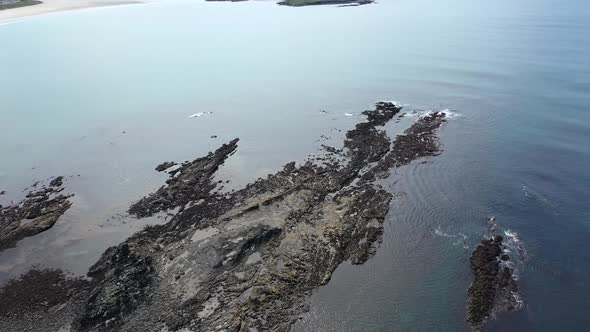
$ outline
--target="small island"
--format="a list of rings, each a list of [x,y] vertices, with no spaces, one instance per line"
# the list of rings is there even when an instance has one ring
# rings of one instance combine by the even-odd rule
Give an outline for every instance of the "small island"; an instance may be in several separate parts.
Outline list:
[[[284,0],[277,3],[279,5],[294,7],[298,7],[320,5],[337,5],[340,7],[357,6],[369,4],[376,2],[373,0]],[[205,0],[208,1],[226,1],[235,2],[248,1],[246,0]]]
[[[285,0],[277,3],[280,5],[296,7],[308,6],[315,5],[333,5],[354,6],[358,6],[363,5],[370,4],[374,2],[373,0]]]

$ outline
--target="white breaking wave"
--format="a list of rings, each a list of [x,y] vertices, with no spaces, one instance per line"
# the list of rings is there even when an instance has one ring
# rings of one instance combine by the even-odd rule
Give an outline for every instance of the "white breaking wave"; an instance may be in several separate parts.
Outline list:
[[[453,111],[449,109],[444,109],[439,111],[429,110],[417,111],[417,110],[410,112],[409,112],[404,116],[407,117],[414,117],[418,119],[420,119],[431,115],[431,114],[439,112],[444,114],[446,118],[453,119],[451,118],[456,118],[462,116],[460,113]]]
[[[516,232],[509,230],[504,230],[505,237],[503,243],[503,253],[504,253],[510,256],[510,260],[505,261],[501,261],[501,266],[504,266],[510,268],[513,274],[514,279],[517,280],[519,279],[519,274],[520,270],[519,265],[521,268],[526,258],[526,251],[523,243]]]
[[[200,112],[193,114],[187,117],[192,118],[199,117],[205,115],[209,115],[213,113],[211,112]]]
[[[403,104],[397,101],[393,100],[381,100],[383,101],[379,101],[385,103],[390,103],[398,107],[406,107],[410,105],[408,104]]]
[[[450,243],[454,246],[461,246],[465,249],[469,249],[469,247],[466,243],[468,236],[460,232],[459,232],[455,234],[449,234],[444,232],[439,228],[441,227],[438,227],[434,229],[434,233],[436,236],[450,239],[454,240]]]
[[[514,300],[515,306],[516,307],[515,309],[517,310],[523,307],[524,303],[524,302],[521,296],[518,292],[513,292],[512,290],[511,294]]]
[[[516,253],[520,259],[524,259],[526,257],[526,253],[523,242],[518,236],[516,232],[509,230],[504,231],[505,238],[504,245],[506,249],[513,253]]]
[[[454,118],[462,116],[461,114],[452,110],[448,109],[444,109],[438,112],[444,113],[447,118]]]

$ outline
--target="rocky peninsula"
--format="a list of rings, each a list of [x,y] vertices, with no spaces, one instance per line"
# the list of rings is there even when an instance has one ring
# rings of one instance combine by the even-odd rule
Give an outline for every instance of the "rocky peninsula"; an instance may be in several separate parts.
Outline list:
[[[368,119],[347,132],[342,149],[326,149],[325,157],[300,163],[290,162],[279,171],[236,191],[227,192],[219,189],[213,175],[238,148],[238,138],[228,142],[206,156],[176,165],[168,162],[157,169],[168,172],[169,178],[163,186],[138,201],[129,208],[129,213],[140,219],[162,211],[174,212],[174,216],[165,224],[147,227],[117,246],[109,248],[89,270],[87,282],[66,277],[62,283],[68,292],[52,291],[64,296],[53,306],[34,306],[41,317],[37,322],[44,322],[60,307],[64,327],[76,331],[286,331],[308,308],[308,300],[312,290],[327,283],[336,267],[345,261],[361,265],[374,254],[381,241],[384,221],[394,195],[380,187],[376,180],[387,176],[392,169],[439,152],[436,131],[445,120],[445,114],[437,112],[425,115],[392,141],[382,127],[399,113],[402,108],[392,103],[378,102],[374,108],[363,113]],[[22,280],[43,280],[46,272],[40,271],[33,279],[24,275],[19,284],[25,293],[27,288]],[[1,322],[0,328],[22,326],[18,317]],[[29,322],[27,327],[40,331],[47,330],[42,323]]]

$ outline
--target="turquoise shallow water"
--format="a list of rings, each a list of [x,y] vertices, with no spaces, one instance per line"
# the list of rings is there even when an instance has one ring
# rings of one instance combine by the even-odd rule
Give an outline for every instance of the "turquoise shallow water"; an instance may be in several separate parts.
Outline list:
[[[140,222],[110,219],[147,191],[159,185],[163,179],[152,170],[160,161],[189,159],[203,154],[235,136],[241,138],[239,151],[222,171],[239,185],[316,151],[320,135],[334,137],[327,142],[339,143],[338,129],[349,129],[359,118],[342,116],[348,112],[357,113],[379,99],[394,99],[408,105],[407,110],[449,109],[458,114],[440,131],[444,153],[423,165],[412,165],[393,174],[383,185],[404,193],[391,208],[382,245],[376,256],[363,266],[341,265],[330,283],[313,294],[311,311],[297,328],[312,331],[362,331],[366,330],[453,331],[467,329],[463,321],[466,289],[470,281],[467,261],[471,250],[486,232],[485,218],[494,214],[502,228],[517,233],[527,251],[519,271],[525,308],[517,314],[503,316],[486,326],[492,331],[579,331],[588,326],[590,255],[586,245],[590,230],[590,93],[590,6],[583,1],[536,1],[400,0],[353,8],[283,8],[269,2],[207,3],[182,0],[60,13],[0,23],[0,189],[9,191],[2,201],[18,197],[21,190],[35,180],[57,174],[72,175],[67,188],[76,192],[75,206],[52,230],[27,240],[0,255],[0,278],[6,280],[36,263],[67,268],[81,275],[106,247],[116,243],[144,225]],[[193,119],[190,114],[209,111],[214,114]]]

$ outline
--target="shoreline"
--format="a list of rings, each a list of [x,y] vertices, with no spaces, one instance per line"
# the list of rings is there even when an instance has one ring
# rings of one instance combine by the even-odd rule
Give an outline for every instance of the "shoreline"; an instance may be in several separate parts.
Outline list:
[[[0,10],[0,24],[10,20],[58,12],[101,7],[137,4],[145,3],[147,1],[127,0],[43,0],[41,3],[33,5]]]
[[[35,0],[27,0],[26,3],[0,10],[0,25],[11,23],[12,20],[58,12],[92,8],[104,7],[145,3],[152,0],[45,0],[41,1]],[[275,3],[280,6],[297,7],[331,5],[339,7],[359,6],[376,3],[374,0],[286,0]],[[208,2],[239,2],[248,0],[204,0]]]

